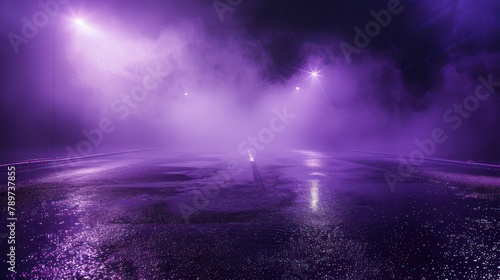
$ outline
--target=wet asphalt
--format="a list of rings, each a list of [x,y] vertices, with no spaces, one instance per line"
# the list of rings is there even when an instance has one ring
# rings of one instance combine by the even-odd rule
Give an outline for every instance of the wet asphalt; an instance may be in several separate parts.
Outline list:
[[[400,175],[400,162],[395,156],[354,152],[328,152],[294,151],[256,155],[253,163],[248,157],[234,154],[220,154],[148,151],[59,162],[47,162],[17,165],[17,175],[16,279],[500,279],[500,167],[450,161],[428,160],[392,186],[387,183],[387,174]],[[2,252],[8,252],[5,231],[1,243]],[[2,262],[2,275],[13,278]]]

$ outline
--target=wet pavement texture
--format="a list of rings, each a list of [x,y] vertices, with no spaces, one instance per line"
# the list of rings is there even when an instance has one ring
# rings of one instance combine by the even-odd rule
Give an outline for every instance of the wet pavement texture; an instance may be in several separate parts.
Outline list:
[[[254,163],[247,156],[222,154],[141,152],[83,159],[76,161],[35,163],[17,166],[17,275],[17,279],[500,279],[500,166],[437,160],[427,160],[392,188],[386,181],[387,170],[397,175],[400,162],[395,156],[354,152],[333,152],[291,151],[281,153],[256,155]],[[2,238],[3,251],[7,251],[5,234]]]

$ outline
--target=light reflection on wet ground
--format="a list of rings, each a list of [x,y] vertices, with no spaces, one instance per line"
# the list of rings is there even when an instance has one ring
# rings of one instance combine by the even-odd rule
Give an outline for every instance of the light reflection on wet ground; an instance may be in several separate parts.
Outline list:
[[[18,173],[20,187],[17,192],[20,214],[18,237],[18,278],[37,279],[500,279],[500,202],[499,168],[430,161],[392,193],[385,180],[384,170],[397,168],[397,160],[389,156],[357,153],[323,153],[302,151],[260,156],[251,164],[246,157],[184,153],[170,154],[126,154],[74,162],[55,172],[49,165],[19,166]]]

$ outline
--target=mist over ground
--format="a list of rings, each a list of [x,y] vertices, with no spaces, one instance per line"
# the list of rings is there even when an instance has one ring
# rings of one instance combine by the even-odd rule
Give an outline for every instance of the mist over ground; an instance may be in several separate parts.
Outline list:
[[[20,8],[9,1],[2,4],[2,61],[4,65],[2,80],[4,92],[1,105],[4,132],[1,147],[5,154],[26,151],[66,153],[70,150],[83,154],[139,148],[241,152],[251,149],[255,152],[288,149],[324,150],[349,149],[406,155],[419,146],[416,142],[432,139],[433,130],[442,129],[442,140],[428,156],[487,161],[499,161],[499,93],[490,91],[500,82],[499,5],[496,1],[410,1],[358,1],[354,3],[323,1],[235,1],[231,2],[193,1],[187,3],[175,1],[129,1],[73,2],[58,5],[58,12],[25,43],[19,44],[17,54],[8,35],[11,31],[22,36],[23,16],[32,21],[34,14],[42,9],[38,3],[25,4]],[[387,25],[362,48],[356,46],[357,27],[363,30],[374,18],[372,13],[388,9],[388,3],[398,7]],[[346,44],[357,50],[353,53],[346,54]],[[83,19],[75,27],[74,18]],[[79,145],[83,140],[92,145]]]

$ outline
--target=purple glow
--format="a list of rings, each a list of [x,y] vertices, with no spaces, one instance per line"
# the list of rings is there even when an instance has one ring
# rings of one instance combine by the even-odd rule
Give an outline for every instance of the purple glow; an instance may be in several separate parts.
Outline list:
[[[2,279],[500,279],[499,242],[500,164],[500,0],[270,1],[266,0],[30,1],[2,1],[2,92],[0,106],[2,125],[1,156],[4,213],[2,262],[10,266]]]
[[[387,33],[388,38],[373,37],[369,46],[351,55],[353,63],[347,63],[339,46],[342,42],[353,43],[352,24],[346,24],[344,34],[331,31],[311,32],[307,37],[285,30],[275,31],[270,27],[253,27],[247,24],[244,17],[226,17],[222,24],[217,13],[202,4],[165,3],[165,14],[159,13],[157,5],[127,4],[123,11],[90,3],[73,12],[61,9],[61,20],[36,35],[49,43],[38,51],[35,40],[21,47],[27,50],[14,59],[21,59],[30,49],[40,57],[25,64],[36,87],[29,99],[44,122],[44,130],[29,130],[29,123],[19,130],[38,134],[25,139],[43,139],[41,146],[50,144],[54,129],[57,149],[65,153],[67,145],[76,151],[80,141],[89,141],[82,132],[99,128],[101,120],[110,120],[113,132],[104,134],[98,145],[79,149],[91,153],[127,147],[161,147],[171,149],[237,150],[240,143],[246,141],[255,151],[294,148],[325,149],[358,149],[408,154],[415,146],[415,140],[429,137],[435,127],[444,127],[457,135],[435,152],[442,155],[457,152],[471,146],[475,153],[482,154],[497,143],[487,134],[489,130],[473,123],[492,123],[500,115],[494,107],[497,96],[493,95],[468,119],[463,118],[460,130],[449,130],[450,124],[443,120],[443,114],[451,107],[450,118],[455,119],[453,104],[462,101],[476,89],[478,75],[488,75],[500,59],[499,53],[493,49],[482,49],[480,44],[474,45],[477,51],[457,47],[450,49],[453,42],[462,40],[473,18],[482,18],[487,24],[484,31],[490,34],[497,26],[488,9],[479,9],[463,1],[454,8],[461,10],[451,18],[453,33],[432,18],[419,17],[417,22],[426,21],[436,25],[436,47],[449,51],[448,59],[435,62],[429,85],[409,76],[414,72],[423,75],[414,64],[426,55],[417,54],[400,59],[407,48],[394,41],[395,49],[378,49],[378,42],[400,37]],[[284,108],[296,117],[282,130],[273,134],[268,144],[265,130],[256,144],[250,144],[247,138],[270,126],[274,108]],[[298,36],[295,44],[273,50],[274,33],[287,38]],[[425,1],[414,5],[434,11],[433,3]],[[53,106],[57,121],[52,129],[51,111]],[[384,32],[398,30],[399,23],[387,27]],[[42,57],[54,57],[55,65],[48,64]],[[287,62],[278,62],[279,55],[290,56]],[[475,129],[482,130],[473,138],[467,136]],[[452,11],[444,9],[432,16]],[[483,45],[490,44],[486,35],[484,39]],[[483,13],[490,15],[474,17]]]

